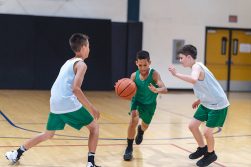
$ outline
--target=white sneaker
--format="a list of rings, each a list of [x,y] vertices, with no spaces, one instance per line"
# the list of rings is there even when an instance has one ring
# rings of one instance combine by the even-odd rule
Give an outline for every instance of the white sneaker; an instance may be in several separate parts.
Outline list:
[[[102,166],[98,166],[94,164],[94,165],[90,162],[88,162],[86,167],[100,167]]]
[[[15,149],[14,151],[12,151],[6,152],[5,157],[12,162],[15,163],[20,159],[18,157],[17,159],[18,153]]]

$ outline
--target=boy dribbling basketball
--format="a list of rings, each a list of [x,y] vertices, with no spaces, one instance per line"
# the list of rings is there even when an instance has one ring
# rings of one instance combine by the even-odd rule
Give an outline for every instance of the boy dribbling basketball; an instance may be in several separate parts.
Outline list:
[[[151,63],[149,53],[143,50],[137,53],[136,59],[136,63],[138,70],[131,74],[131,79],[136,83],[137,89],[136,93],[131,102],[131,109],[130,113],[131,117],[128,129],[127,144],[128,144],[123,157],[125,161],[129,161],[133,158],[132,152],[133,154],[133,143],[136,132],[136,128],[138,124],[137,135],[135,141],[137,145],[141,144],[143,139],[143,135],[149,126],[150,123],[155,112],[156,106],[156,100],[158,93],[167,93],[167,89],[162,81],[160,76],[158,72],[150,67]],[[142,120],[141,125],[138,125],[140,117]]]

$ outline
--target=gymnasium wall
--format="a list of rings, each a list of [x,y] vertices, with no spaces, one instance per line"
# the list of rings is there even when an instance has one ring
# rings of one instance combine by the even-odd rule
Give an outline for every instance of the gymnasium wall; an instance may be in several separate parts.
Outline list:
[[[60,68],[66,60],[71,58],[75,55],[69,48],[68,40],[72,33],[79,32],[86,33],[90,38],[90,53],[89,57],[86,61],[88,68],[83,86],[84,90],[109,90],[113,89],[114,82],[118,79],[123,77],[128,76],[128,70],[127,61],[135,57],[136,51],[141,50],[142,32],[142,23],[114,23],[110,20],[100,19],[86,19],[76,18],[54,17],[19,15],[14,15],[0,14],[0,21],[1,22],[0,31],[0,89],[50,89],[58,74]],[[118,66],[115,58],[121,62],[125,66]],[[135,45],[129,44],[130,39],[134,41]],[[119,28],[115,26],[119,24]]]
[[[115,22],[127,22],[127,4],[128,0],[0,0],[0,13],[7,14],[27,15],[44,16],[54,16],[67,17],[80,18],[101,19],[107,19],[111,20]]]
[[[249,0],[180,0],[176,1],[172,0],[159,0],[155,1],[149,0],[140,0],[140,21],[144,23],[143,40],[143,49],[148,49],[152,56],[152,66],[156,68],[160,73],[163,80],[169,88],[182,89],[191,88],[193,84],[190,84],[174,77],[168,72],[168,66],[172,64],[173,40],[178,39],[185,40],[185,44],[192,44],[196,46],[198,50],[198,61],[204,62],[205,58],[206,27],[242,28],[251,29],[251,13],[250,11],[251,1]],[[190,74],[191,69],[184,68],[179,64],[175,64],[175,66],[179,72]],[[238,19],[237,23],[229,22],[229,15],[236,15]]]
[[[173,50],[172,41],[175,39],[184,39],[186,44],[189,43],[196,45],[198,49],[198,60],[204,62],[205,53],[205,31],[207,26],[211,27],[238,28],[245,28],[249,29],[251,25],[250,19],[251,15],[250,9],[251,1],[247,0],[181,0],[177,1],[169,0],[140,0],[140,22],[144,23],[142,40],[143,39],[142,48],[150,51],[152,62],[151,66],[159,71],[163,80],[169,88],[179,88],[183,89],[191,88],[191,84],[181,81],[170,75],[167,69],[172,62],[172,56]],[[0,13],[10,13],[43,16],[55,16],[66,17],[100,19],[108,19],[114,22],[127,22],[127,0],[59,0],[0,0]],[[228,23],[228,15],[238,15],[238,23]],[[185,73],[190,73],[190,69],[185,69],[178,64],[175,64],[178,71]]]

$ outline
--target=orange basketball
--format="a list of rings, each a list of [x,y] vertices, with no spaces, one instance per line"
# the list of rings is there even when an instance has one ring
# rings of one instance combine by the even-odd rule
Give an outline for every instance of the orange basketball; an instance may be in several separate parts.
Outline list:
[[[123,78],[119,80],[118,80],[115,85],[115,93],[120,97],[124,99],[131,100],[132,98],[135,94],[137,89],[136,85],[134,81],[128,78]]]

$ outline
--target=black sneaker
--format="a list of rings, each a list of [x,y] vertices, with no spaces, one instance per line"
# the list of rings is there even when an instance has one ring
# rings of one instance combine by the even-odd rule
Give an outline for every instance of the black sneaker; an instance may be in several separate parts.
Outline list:
[[[135,143],[138,145],[142,143],[141,142],[143,141],[143,136],[144,132],[141,128],[141,125],[139,125],[137,129],[137,135],[135,139]]]
[[[207,146],[206,146],[202,148],[200,147],[198,147],[196,151],[188,156],[190,157],[188,158],[192,159],[196,159],[206,154],[207,152]]]
[[[200,167],[204,167],[209,165],[215,161],[217,160],[217,154],[216,156],[215,152],[211,152],[213,153],[206,153],[203,158],[199,160],[196,164],[196,165]]]
[[[133,155],[132,156],[133,150],[132,149],[128,149],[128,146],[126,149],[123,157],[125,161],[130,161],[132,159]]]

